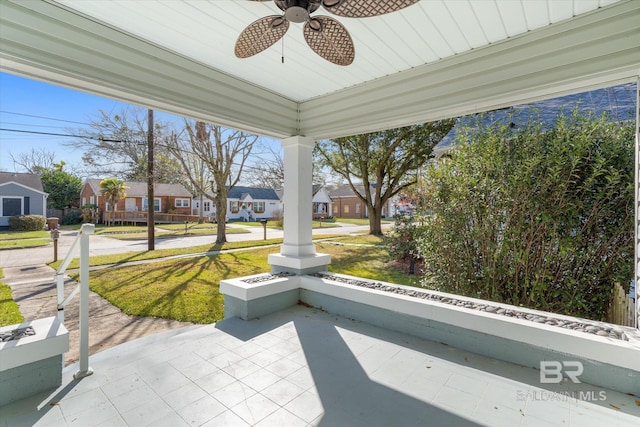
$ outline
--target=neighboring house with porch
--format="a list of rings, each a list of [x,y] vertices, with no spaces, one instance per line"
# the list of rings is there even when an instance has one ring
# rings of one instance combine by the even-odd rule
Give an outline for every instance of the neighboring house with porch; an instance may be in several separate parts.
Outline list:
[[[349,184],[341,184],[329,190],[329,195],[333,202],[333,208],[332,212],[334,217],[351,218],[368,218],[368,210],[366,204],[358,197]],[[395,214],[394,201],[394,197],[386,202],[382,209],[382,217],[390,217]],[[361,194],[364,192],[364,184],[356,184],[355,187]],[[372,184],[372,193],[376,190]]]
[[[313,219],[321,218],[325,218],[329,216],[332,216],[333,204],[332,198],[331,198],[327,189],[323,186],[319,184],[313,185],[312,206]]]
[[[312,187],[312,218],[317,219],[321,217],[326,218],[332,215],[332,210],[333,202],[329,194],[329,190],[320,184],[314,184]],[[284,209],[284,189],[279,189],[277,192],[281,202],[281,208]]]
[[[274,189],[262,188],[235,186],[227,193],[227,215],[230,220],[255,221],[255,220],[272,218],[281,207],[280,199]]]
[[[272,218],[277,211],[281,209],[280,196],[272,189],[258,188],[254,187],[234,186],[227,196],[227,220],[241,220],[246,221],[265,218]],[[193,201],[193,215],[199,215],[202,208],[202,216],[214,219],[216,210],[215,202],[207,198],[200,199],[196,197]]]
[[[170,213],[191,215],[192,196],[188,190],[181,184],[172,184],[156,183],[154,186],[154,211],[160,213]],[[126,190],[126,196],[118,202],[116,211],[137,211],[146,212],[148,208],[147,182],[125,182]],[[112,207],[107,203],[105,198],[102,194],[100,186],[101,179],[87,179],[83,185],[80,196],[81,200],[81,206],[91,205],[95,205],[100,212],[108,211],[112,211]]]
[[[0,172],[0,228],[7,228],[9,225],[9,217],[23,215],[41,215],[46,218],[46,205],[48,194],[44,192],[39,174],[23,173]]]

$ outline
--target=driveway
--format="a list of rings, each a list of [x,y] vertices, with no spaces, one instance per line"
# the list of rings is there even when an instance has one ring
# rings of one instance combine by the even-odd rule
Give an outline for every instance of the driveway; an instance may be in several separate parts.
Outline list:
[[[8,284],[25,320],[30,320],[57,315],[56,299],[55,270],[46,264],[53,261],[53,243],[43,247],[7,250],[0,251],[0,264],[5,276],[2,281]],[[155,333],[191,325],[188,323],[165,319],[129,316],[125,314],[96,293],[90,292],[89,302],[90,336],[90,355],[100,351],[131,340]],[[147,251],[147,241],[125,241],[94,235],[90,239],[90,256],[140,251]],[[78,296],[65,307],[65,325],[69,331],[70,349],[65,355],[65,366],[78,360],[79,347]],[[165,249],[212,244],[215,240],[215,236],[191,236],[156,239],[155,249]],[[361,233],[368,230],[368,226],[356,226],[348,224],[332,227],[324,226],[313,231],[314,235],[321,234],[346,234]],[[265,230],[261,227],[248,227],[231,223],[228,227],[238,226],[249,229],[250,233],[228,234],[226,238],[230,241],[240,241],[263,240]],[[61,230],[58,242],[58,258],[63,260],[77,237],[77,231]],[[65,295],[69,294],[76,286],[76,282],[65,276]],[[267,228],[267,239],[280,238],[284,235],[281,230],[275,230]]]

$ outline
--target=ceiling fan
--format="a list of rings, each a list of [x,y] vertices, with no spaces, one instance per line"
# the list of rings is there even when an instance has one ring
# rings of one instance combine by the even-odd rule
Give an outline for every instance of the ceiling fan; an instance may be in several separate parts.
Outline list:
[[[420,0],[273,0],[279,9],[283,11],[283,15],[270,15],[257,20],[244,29],[237,39],[235,46],[235,55],[240,58],[247,58],[265,50],[282,38],[289,28],[289,22],[304,23],[303,34],[307,43],[318,55],[331,62],[338,65],[348,65],[352,63],[355,57],[354,45],[346,28],[338,21],[328,16],[321,15],[311,16],[321,5],[328,12],[337,16],[356,18],[371,17],[397,11],[418,2]],[[251,0],[255,1],[269,1],[267,0]]]

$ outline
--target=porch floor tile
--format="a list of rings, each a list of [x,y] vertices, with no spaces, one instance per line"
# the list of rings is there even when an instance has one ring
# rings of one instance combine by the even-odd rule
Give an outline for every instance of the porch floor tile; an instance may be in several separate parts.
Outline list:
[[[94,375],[78,380],[73,379],[77,364],[64,369],[62,386],[53,392],[43,393],[0,408],[0,427],[45,426],[226,426],[415,426],[420,425],[481,426],[640,426],[640,409],[633,396],[585,384],[541,384],[536,370],[496,360],[419,338],[300,306],[252,321],[229,319],[210,325],[193,326],[146,337],[103,351],[89,358]]]

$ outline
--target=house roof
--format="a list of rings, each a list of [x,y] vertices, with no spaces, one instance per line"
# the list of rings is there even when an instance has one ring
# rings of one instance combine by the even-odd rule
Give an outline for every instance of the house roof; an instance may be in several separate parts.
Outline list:
[[[35,190],[39,192],[44,193],[43,185],[38,174],[24,173],[0,172],[0,186],[8,184],[12,182],[16,183],[25,187]]]
[[[240,186],[234,186],[228,193],[227,198],[232,199],[244,199],[246,195],[250,195],[252,199],[257,200],[279,200],[279,197],[273,189],[261,188],[248,187]]]
[[[84,185],[89,185],[94,193],[97,194],[101,194],[100,183],[101,179],[89,178],[85,180]]]
[[[339,67],[319,57],[305,44],[300,25],[292,23],[283,41],[248,59],[234,57],[234,43],[245,27],[260,17],[281,13],[272,1],[201,1],[169,2],[161,0],[107,2],[76,0],[18,2],[2,0],[0,62],[4,71],[223,126],[278,138],[302,135],[315,140],[363,133],[490,110],[636,80],[640,66],[640,2],[633,0],[550,0],[545,2],[502,0],[421,1],[398,12],[362,19],[336,17],[350,33],[356,48],[355,61],[350,66]]]
[[[349,184],[339,184],[328,193],[331,198],[338,198],[357,197],[353,190]],[[364,193],[364,185],[360,183],[354,185],[359,192]]]
[[[156,183],[154,186],[154,196],[158,197],[163,196],[185,197],[192,198],[191,193],[181,184],[174,184]],[[126,182],[125,184],[127,197],[147,197],[147,182]],[[96,194],[101,194],[100,183],[103,180],[91,178],[85,181],[85,184],[89,184]]]
[[[607,113],[614,120],[635,120],[636,104],[636,89],[637,83],[634,82],[577,94],[526,104],[519,105],[487,114],[484,118],[487,126],[508,118],[516,125],[525,124],[529,119],[533,118],[551,126],[561,113],[568,115],[575,109],[586,114],[592,113],[597,116]],[[458,118],[456,125],[451,130],[434,148],[434,154],[437,158],[449,151],[454,145],[456,139],[461,130],[468,128],[472,131],[478,117],[472,116]]]

